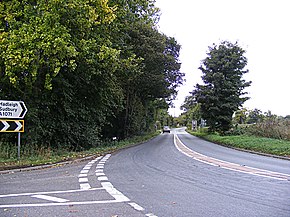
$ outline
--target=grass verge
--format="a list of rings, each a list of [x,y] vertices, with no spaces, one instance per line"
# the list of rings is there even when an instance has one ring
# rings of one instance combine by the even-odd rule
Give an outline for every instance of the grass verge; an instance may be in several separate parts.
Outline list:
[[[141,136],[137,136],[126,140],[113,142],[104,144],[90,149],[85,151],[79,152],[75,152],[64,150],[59,150],[43,149],[33,150],[33,154],[25,154],[32,152],[26,150],[26,152],[22,153],[20,161],[17,160],[17,147],[13,148],[13,152],[8,155],[13,157],[7,157],[7,150],[5,150],[5,146],[2,144],[0,144],[0,170],[14,169],[40,165],[46,165],[51,164],[83,158],[90,156],[100,156],[109,153],[144,142],[160,134],[160,132],[156,132],[154,133]]]
[[[260,137],[243,135],[231,136],[222,136],[213,134],[201,133],[189,131],[191,134],[205,139],[206,140],[211,141],[218,144],[230,147],[246,150],[262,153],[280,156],[286,157],[290,158],[290,141],[275,139]]]

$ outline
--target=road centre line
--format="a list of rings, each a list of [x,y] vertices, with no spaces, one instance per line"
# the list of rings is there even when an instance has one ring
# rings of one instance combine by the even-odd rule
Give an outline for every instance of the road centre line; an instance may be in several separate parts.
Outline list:
[[[183,144],[177,135],[176,133],[174,136],[174,143],[177,149],[182,153],[196,160],[210,165],[215,166],[221,167],[221,168],[230,170],[249,174],[264,177],[282,180],[290,181],[290,175],[261,169],[245,166],[221,160],[204,155],[194,151],[189,148]]]

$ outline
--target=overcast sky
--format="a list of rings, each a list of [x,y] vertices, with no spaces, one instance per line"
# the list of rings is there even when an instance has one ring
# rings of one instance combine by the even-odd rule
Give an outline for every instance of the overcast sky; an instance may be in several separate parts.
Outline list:
[[[175,109],[170,109],[171,114],[177,116],[181,113],[179,109],[185,98],[193,88],[196,83],[202,83],[201,76],[201,72],[198,68],[202,60],[206,58],[206,54],[208,47],[223,40],[227,40],[233,43],[237,41],[242,48],[247,51],[245,55],[248,59],[247,69],[249,69],[249,73],[244,76],[247,81],[252,80],[252,85],[246,89],[251,98],[243,106],[249,109],[257,108],[265,112],[270,110],[275,114],[285,116],[290,114],[290,30],[289,26],[290,20],[290,0],[156,0],[156,6],[161,9],[161,18],[159,24],[159,30],[169,36],[174,36],[182,48],[180,53],[181,71],[185,73],[186,83],[179,89],[179,93],[175,105]]]

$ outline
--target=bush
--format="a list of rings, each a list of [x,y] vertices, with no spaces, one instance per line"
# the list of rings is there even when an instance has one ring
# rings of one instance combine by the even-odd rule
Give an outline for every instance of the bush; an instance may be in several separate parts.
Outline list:
[[[270,138],[281,139],[290,141],[290,120],[273,117],[270,117],[256,124],[251,125],[248,129],[247,131],[253,135]]]

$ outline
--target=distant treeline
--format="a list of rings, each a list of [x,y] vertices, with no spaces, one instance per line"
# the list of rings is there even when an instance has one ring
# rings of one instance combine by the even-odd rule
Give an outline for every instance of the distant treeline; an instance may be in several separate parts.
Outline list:
[[[34,1],[3,0],[0,4],[0,100],[20,100],[24,101],[28,109],[25,119],[25,132],[22,136],[24,143],[45,146],[53,148],[65,147],[74,150],[78,150],[98,145],[101,140],[114,137],[127,138],[154,129],[156,121],[166,121],[166,111],[170,102],[176,95],[176,88],[183,83],[183,75],[180,71],[179,54],[180,46],[174,38],[166,36],[158,31],[156,26],[159,19],[159,10],[154,4],[155,0],[134,0],[130,1],[116,0],[54,0],[48,1],[42,0]],[[2,141],[12,139],[16,135],[8,134],[1,134]]]

